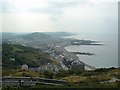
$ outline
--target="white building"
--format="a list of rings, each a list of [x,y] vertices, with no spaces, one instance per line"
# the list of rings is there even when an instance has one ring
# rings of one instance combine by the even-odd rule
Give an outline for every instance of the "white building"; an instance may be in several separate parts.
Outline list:
[[[28,66],[29,65],[25,64],[20,67],[23,69],[28,69]]]

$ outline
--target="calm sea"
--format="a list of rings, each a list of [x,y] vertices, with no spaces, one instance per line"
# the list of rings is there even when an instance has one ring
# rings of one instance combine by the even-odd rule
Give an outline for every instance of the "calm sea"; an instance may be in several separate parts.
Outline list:
[[[102,42],[100,43],[104,43],[104,45],[102,46],[95,46],[87,45],[83,45],[75,46],[77,45],[72,45],[65,47],[66,50],[74,52],[87,52],[96,54],[92,56],[82,55],[76,55],[80,58],[78,59],[82,61],[87,64],[88,64],[97,68],[105,68],[114,67],[118,67],[118,35],[114,35],[100,34],[78,34],[80,35],[76,35],[68,37],[66,38],[72,38],[88,40],[96,40]]]

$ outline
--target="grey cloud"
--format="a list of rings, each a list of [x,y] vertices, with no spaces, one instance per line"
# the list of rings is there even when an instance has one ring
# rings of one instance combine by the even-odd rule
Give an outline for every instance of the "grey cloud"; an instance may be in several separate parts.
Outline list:
[[[6,1],[2,1],[0,4],[1,11],[0,12],[3,13],[7,13],[18,12],[18,10],[14,7],[15,6],[10,4],[12,3],[10,3],[5,0]]]
[[[30,11],[38,13],[46,13],[50,15],[50,19],[53,21],[58,21],[63,14],[64,12],[63,11],[65,8],[75,6],[81,3],[82,4],[87,2],[81,2],[77,0],[73,1],[73,0],[68,1],[58,2],[53,0],[48,2],[49,4],[50,5],[44,8],[34,8],[30,9]]]

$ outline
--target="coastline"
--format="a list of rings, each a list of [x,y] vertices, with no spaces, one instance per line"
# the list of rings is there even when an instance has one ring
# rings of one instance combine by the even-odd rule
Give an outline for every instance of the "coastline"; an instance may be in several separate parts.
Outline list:
[[[88,71],[92,71],[96,69],[96,68],[90,65],[84,63],[85,65],[85,70]]]
[[[65,53],[66,52],[70,54],[76,58],[77,59],[84,64],[85,64],[85,70],[87,71],[91,71],[96,69],[96,68],[92,66],[85,63],[78,58],[77,54],[71,53],[73,52],[70,52],[64,48],[67,46],[70,46],[68,45],[64,45],[66,46],[62,47]]]

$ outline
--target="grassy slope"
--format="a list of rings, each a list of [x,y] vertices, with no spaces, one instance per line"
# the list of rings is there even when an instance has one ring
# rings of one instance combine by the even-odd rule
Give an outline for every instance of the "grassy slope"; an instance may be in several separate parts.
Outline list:
[[[66,80],[71,83],[83,83],[98,82],[108,80],[109,80],[113,78],[120,78],[120,72],[119,74],[120,70],[120,69],[109,69],[111,70],[101,71],[103,70],[99,71],[92,71],[86,72],[88,71],[81,73],[81,74],[77,76],[73,75],[71,76],[61,78],[65,80]]]
[[[22,64],[27,64],[31,67],[37,66],[44,65],[48,63],[54,63],[54,65],[56,61],[55,61],[51,59],[50,58],[49,54],[45,53],[44,53],[41,51],[40,50],[28,47],[25,47],[20,45],[4,44],[2,46],[2,54],[3,58],[2,56],[3,61],[2,59],[3,68],[9,68],[13,69],[16,68],[20,68]],[[10,58],[15,58],[15,61],[10,60]]]
[[[32,71],[30,70],[20,69],[14,70],[16,69],[4,69],[2,72],[3,76],[7,76],[20,77],[43,77],[43,75],[41,73]]]

